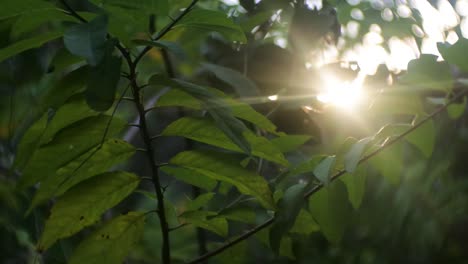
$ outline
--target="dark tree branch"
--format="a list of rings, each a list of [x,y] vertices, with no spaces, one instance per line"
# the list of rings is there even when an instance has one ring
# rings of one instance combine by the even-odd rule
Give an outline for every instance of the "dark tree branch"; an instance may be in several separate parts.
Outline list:
[[[443,106],[436,110],[428,116],[412,127],[403,133],[393,139],[388,141],[377,149],[366,156],[359,160],[358,164],[362,164],[364,162],[377,155],[386,149],[390,146],[400,141],[405,137],[416,130],[424,124],[442,112],[446,110],[448,106],[457,101],[467,94],[468,90],[464,90],[452,98]],[[242,235],[231,241],[226,243],[220,247],[203,255],[200,256],[193,260],[189,262],[191,264],[204,262],[208,259],[221,253],[227,249],[248,238],[258,232],[274,223],[276,217],[273,217],[259,225],[251,229]],[[323,184],[319,184],[309,191],[304,195],[304,199],[306,200],[325,186]],[[340,177],[347,173],[345,170],[341,170],[336,173],[330,178],[330,183],[336,180]]]

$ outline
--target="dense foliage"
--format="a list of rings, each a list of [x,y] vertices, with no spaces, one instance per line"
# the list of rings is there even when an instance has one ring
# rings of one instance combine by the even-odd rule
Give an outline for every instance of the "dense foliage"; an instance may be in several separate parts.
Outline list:
[[[411,39],[420,52],[424,36],[422,16],[405,1],[356,1],[328,0],[313,6],[299,0],[243,0],[231,5],[227,1],[117,0],[58,1],[36,0],[2,0],[0,11],[0,164],[1,238],[0,261],[4,263],[298,263],[463,263],[467,258],[468,185],[464,159],[468,142],[466,104],[468,62],[465,51],[468,46],[459,26],[445,30],[459,33],[456,43],[438,43],[440,57],[426,53],[409,62],[406,72],[380,65],[374,75],[363,76],[356,61],[325,62],[323,53],[335,49],[338,60],[366,39],[369,33],[380,35],[382,48],[389,50],[392,38]],[[325,103],[316,97],[333,77],[352,84],[358,80],[366,97],[350,110]],[[349,23],[360,26],[355,35],[345,28]]]

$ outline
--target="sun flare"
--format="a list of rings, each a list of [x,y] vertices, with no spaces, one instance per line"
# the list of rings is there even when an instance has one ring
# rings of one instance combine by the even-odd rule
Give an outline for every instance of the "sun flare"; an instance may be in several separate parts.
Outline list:
[[[323,103],[333,105],[340,108],[349,110],[354,108],[361,103],[364,96],[362,89],[362,82],[357,79],[353,81],[348,81],[344,82],[332,76],[328,76],[325,79],[325,83],[323,87],[323,91],[317,95],[317,100]]]

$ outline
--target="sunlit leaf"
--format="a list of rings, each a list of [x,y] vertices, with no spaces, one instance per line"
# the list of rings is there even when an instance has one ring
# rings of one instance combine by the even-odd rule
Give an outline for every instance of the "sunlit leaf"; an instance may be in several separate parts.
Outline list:
[[[204,151],[186,151],[181,153],[180,153],[170,160],[170,164],[180,166],[197,172],[207,177],[229,183],[235,186],[242,193],[256,197],[261,204],[266,208],[271,209],[275,208],[271,192],[265,179],[258,175],[240,166],[240,160],[233,159],[231,156],[223,153],[210,152]]]
[[[333,181],[328,187],[324,187],[312,196],[309,201],[309,209],[311,214],[320,226],[321,231],[330,242],[336,243],[340,241],[352,213],[352,206],[349,204],[345,186],[341,181]]]
[[[362,202],[365,193],[365,189],[367,174],[367,165],[363,164],[358,167],[353,173],[347,173],[341,176],[339,180],[343,181],[346,186],[348,194],[349,200],[354,208],[357,209],[359,208]]]
[[[215,212],[203,211],[191,211],[183,214],[179,217],[186,223],[189,223],[193,225],[213,232],[223,237],[227,236],[228,232],[228,224],[226,219],[222,217],[217,217]]]
[[[145,217],[144,213],[131,212],[125,215],[119,216],[110,221],[94,232],[83,240],[74,251],[68,261],[71,264],[80,264],[84,263],[93,264],[109,264],[122,263],[132,248],[142,237],[144,229]]]
[[[59,131],[51,142],[37,150],[23,170],[23,174],[19,182],[19,186],[24,188],[32,185],[52,175],[55,175],[56,171],[68,163],[73,161],[100,143],[106,129],[110,116],[100,115],[102,116],[89,117],[74,123]],[[108,136],[115,135],[126,126],[126,122],[120,119],[114,117],[108,130]],[[50,157],[54,157],[52,160]]]
[[[407,141],[419,148],[424,155],[429,158],[432,154],[434,147],[436,137],[435,133],[435,129],[433,121],[429,120],[413,131],[405,137]]]
[[[308,135],[282,135],[280,136],[275,138],[270,141],[283,153],[291,152],[298,149],[299,147],[303,145],[310,140],[311,140],[312,137]]]
[[[399,183],[403,170],[403,164],[402,159],[403,151],[403,147],[401,141],[385,148],[382,152],[375,156],[370,159],[370,163],[391,183],[395,185]]]
[[[303,234],[308,235],[315,232],[319,231],[320,229],[319,225],[316,222],[308,210],[302,209],[297,216],[294,224],[290,230],[290,233]]]
[[[108,20],[106,16],[99,16],[87,23],[77,24],[66,29],[64,36],[64,42],[65,46],[72,54],[86,58],[90,65],[95,66],[99,64],[105,54],[107,28]]]
[[[242,153],[242,150],[227,137],[220,129],[216,127],[214,123],[209,120],[191,117],[185,117],[177,120],[168,126],[162,133],[162,135],[169,136],[182,136],[194,140],[230,150]],[[262,137],[254,135],[251,131],[245,131],[244,135],[251,147],[253,155],[287,166],[289,164],[280,151],[270,142],[266,139]]]
[[[206,190],[209,191],[213,190],[217,186],[217,181],[207,177],[200,173],[196,171],[187,168],[166,166],[160,168],[160,170],[167,174],[172,176],[179,180]]]
[[[121,140],[113,139],[105,141],[101,147],[96,147],[83,154],[66,164],[62,164],[62,167],[49,175],[43,180],[32,201],[29,210],[41,203],[55,196],[60,196],[73,186],[81,182],[98,174],[106,172],[110,168],[115,165],[125,161],[133,155],[136,151],[134,146]]]
[[[73,235],[85,227],[93,224],[99,220],[102,213],[116,205],[131,193],[139,185],[139,178],[135,175],[124,172],[113,172],[111,173],[102,174],[91,179],[83,182],[69,190],[61,197],[57,201],[52,208],[50,217],[46,220],[44,231],[38,244],[38,250],[42,251],[47,249],[59,239]]]
[[[296,220],[296,218],[304,204],[304,196],[306,184],[297,184],[288,188],[281,199],[278,204],[278,210],[275,216],[275,221],[273,225],[270,230],[270,247],[274,252],[278,253],[283,236],[292,228]]]

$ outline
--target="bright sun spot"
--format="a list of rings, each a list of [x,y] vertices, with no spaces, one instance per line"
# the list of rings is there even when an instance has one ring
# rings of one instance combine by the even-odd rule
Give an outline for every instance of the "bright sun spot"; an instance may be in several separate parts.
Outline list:
[[[351,109],[356,106],[361,102],[363,98],[363,94],[361,82],[357,79],[351,82],[344,82],[337,79],[331,76],[327,76],[326,81],[323,88],[323,92],[318,95],[317,98],[320,101],[327,104],[331,104],[344,109]]]

